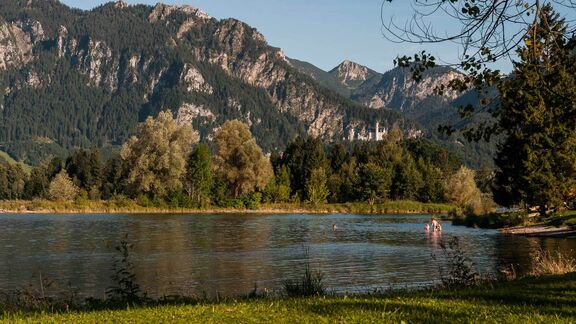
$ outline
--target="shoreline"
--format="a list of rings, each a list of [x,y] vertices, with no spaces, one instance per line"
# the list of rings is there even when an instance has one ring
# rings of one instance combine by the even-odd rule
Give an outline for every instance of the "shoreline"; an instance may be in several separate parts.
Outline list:
[[[521,226],[511,227],[499,229],[499,232],[503,234],[530,237],[539,237],[562,238],[576,238],[576,229],[569,226],[564,226],[558,227],[547,225],[527,225],[525,226]]]
[[[303,204],[264,204],[257,209],[221,208],[193,209],[183,208],[142,207],[131,201],[127,204],[110,201],[91,201],[79,203],[71,202],[54,202],[43,200],[39,201],[0,201],[0,214],[17,214],[21,215],[32,214],[180,214],[197,215],[220,214],[244,214],[261,215],[270,214],[274,215],[301,214],[323,215],[330,214],[343,214],[348,213],[374,215],[383,214],[397,214],[406,215],[429,214],[439,215],[446,214],[454,207],[450,205],[421,203],[406,201],[397,201],[374,205],[362,203],[330,204],[315,206]]]

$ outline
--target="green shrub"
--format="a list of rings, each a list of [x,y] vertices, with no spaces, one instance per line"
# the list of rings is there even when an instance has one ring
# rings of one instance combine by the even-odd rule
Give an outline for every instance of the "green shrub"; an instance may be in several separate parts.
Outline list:
[[[238,209],[243,209],[245,208],[245,204],[243,200],[241,199],[230,199],[226,205],[226,207]]]
[[[243,202],[244,200],[244,205],[247,209],[254,210],[258,210],[262,201],[262,194],[259,192],[255,192],[244,197]]]
[[[298,280],[286,280],[284,283],[284,291],[288,297],[296,297],[319,296],[323,296],[326,294],[326,290],[324,286],[322,273],[318,271],[314,272],[311,271],[309,266],[307,266],[304,275]]]
[[[123,195],[115,195],[112,200],[113,200],[116,206],[123,208],[131,206],[133,203],[127,196]]]
[[[93,186],[88,193],[88,197],[89,199],[94,201],[102,199],[101,198],[101,193],[97,186]]]
[[[568,226],[575,227],[576,225],[576,217],[574,218],[572,218],[565,221],[564,224]]]
[[[141,194],[137,197],[136,201],[137,205],[147,208],[153,207],[153,203],[152,202],[147,195],[143,194]]]
[[[155,197],[152,201],[154,207],[162,209],[167,209],[168,207],[168,206],[166,202],[163,198],[157,197]]]
[[[78,192],[78,194],[75,200],[75,204],[80,207],[86,207],[88,204],[89,199],[87,190],[81,189]]]
[[[506,213],[490,213],[482,215],[476,215],[470,212],[463,217],[457,217],[453,219],[453,225],[461,225],[469,227],[489,228],[494,229],[508,227],[519,226],[525,224],[528,220],[528,214],[524,212],[508,212]]]

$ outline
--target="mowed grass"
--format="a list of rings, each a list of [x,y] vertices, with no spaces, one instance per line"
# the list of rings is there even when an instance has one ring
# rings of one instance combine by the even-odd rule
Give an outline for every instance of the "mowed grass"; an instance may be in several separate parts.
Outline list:
[[[576,321],[576,273],[566,275],[543,277],[535,279],[524,279],[491,287],[467,289],[392,294],[388,296],[344,297],[323,297],[279,300],[265,299],[226,302],[213,304],[203,303],[196,305],[176,305],[114,310],[56,314],[4,314],[4,321],[15,322],[88,323],[105,322],[154,323],[161,322],[226,323],[317,323],[348,322],[411,323],[415,322],[438,323],[454,322],[471,323],[501,322],[512,323],[568,323]]]

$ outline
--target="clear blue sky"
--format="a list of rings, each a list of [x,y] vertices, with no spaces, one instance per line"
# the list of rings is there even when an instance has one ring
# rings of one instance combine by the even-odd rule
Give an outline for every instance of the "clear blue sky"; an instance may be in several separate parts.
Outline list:
[[[258,29],[266,38],[271,45],[282,48],[287,56],[312,63],[326,70],[331,69],[346,59],[358,62],[380,72],[387,71],[393,67],[393,59],[400,54],[412,54],[425,48],[429,52],[446,61],[455,62],[458,55],[458,46],[447,44],[422,46],[407,44],[397,44],[387,41],[381,33],[380,9],[383,0],[361,0],[356,1],[344,0],[163,0],[166,4],[190,5],[201,8],[213,17],[221,19],[231,17],[241,20]],[[412,11],[409,0],[398,0],[386,5],[399,20],[410,18]],[[83,9],[89,9],[109,1],[103,0],[60,0],[65,4]],[[458,26],[446,26],[446,19],[438,18],[436,24],[439,30],[449,30]],[[127,0],[129,4],[142,3],[154,5],[158,0]],[[506,69],[507,63],[500,67]]]

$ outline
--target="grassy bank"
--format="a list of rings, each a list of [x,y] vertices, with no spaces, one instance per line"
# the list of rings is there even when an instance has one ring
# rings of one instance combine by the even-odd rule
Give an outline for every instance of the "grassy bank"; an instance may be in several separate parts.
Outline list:
[[[576,211],[565,211],[557,215],[550,218],[550,219],[546,221],[546,225],[555,226],[565,226],[576,227]]]
[[[284,322],[388,322],[392,323],[409,322],[433,322],[437,323],[452,322],[498,322],[563,323],[572,322],[576,316],[576,273],[566,275],[524,279],[500,284],[493,287],[406,293],[396,293],[385,296],[305,298],[273,300],[261,299],[215,303],[202,303],[194,305],[172,305],[113,310],[105,310],[81,312],[70,312],[58,314],[48,313],[3,313],[3,320],[11,322],[51,322],[55,323],[106,322],[220,322]]]
[[[447,204],[433,204],[408,201],[392,201],[380,204],[371,205],[367,203],[325,204],[320,205],[300,204],[264,204],[255,210],[225,208],[192,209],[160,207],[144,207],[137,204],[134,200],[126,199],[98,201],[85,200],[72,202],[57,202],[45,200],[19,201],[0,201],[0,212],[21,213],[188,213],[197,214],[220,213],[317,213],[321,214],[334,213],[384,214],[410,214],[425,213],[444,214],[455,207]]]
[[[452,221],[453,225],[482,228],[497,229],[509,227],[526,226],[535,224],[534,220],[525,213],[521,212],[514,212],[498,213],[495,212],[481,215],[470,214],[460,217],[454,217]]]
[[[481,215],[467,215],[463,217],[453,217],[452,220],[453,225],[458,225],[470,227],[498,229],[505,234],[540,237],[576,237],[576,211],[563,211],[565,212],[542,219],[536,215],[531,216],[525,212],[492,213]]]

